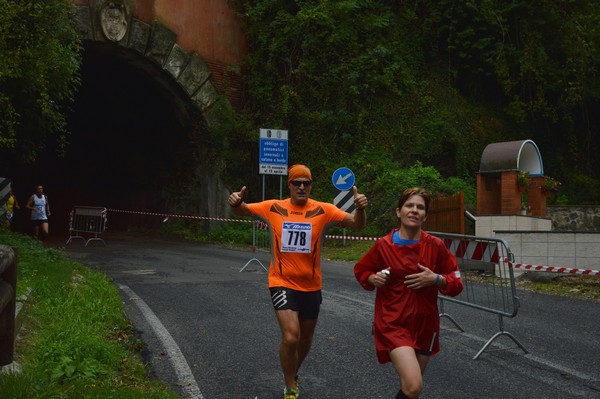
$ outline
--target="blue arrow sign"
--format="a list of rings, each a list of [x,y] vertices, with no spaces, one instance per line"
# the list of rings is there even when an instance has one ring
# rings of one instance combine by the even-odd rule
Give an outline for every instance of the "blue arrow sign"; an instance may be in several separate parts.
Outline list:
[[[355,180],[355,176],[353,172],[349,169],[345,167],[341,167],[334,172],[332,176],[332,182],[336,189],[343,191],[350,190],[354,186]]]

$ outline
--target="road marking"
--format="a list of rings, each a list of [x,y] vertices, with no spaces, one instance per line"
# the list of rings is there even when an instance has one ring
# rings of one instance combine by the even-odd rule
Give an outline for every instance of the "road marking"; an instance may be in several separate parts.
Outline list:
[[[364,301],[344,295],[331,292],[331,291],[326,290],[322,290],[322,293],[331,296],[340,298],[348,301],[353,302],[371,307],[374,305],[373,301],[370,302]]]
[[[139,309],[161,342],[167,354],[173,365],[178,378],[177,384],[182,387],[186,398],[197,399],[205,399],[200,390],[198,385],[184,356],[180,349],[168,331],[147,304],[133,291],[128,286],[119,284],[119,288],[126,293],[129,298]]]
[[[152,269],[145,269],[141,270],[129,270],[123,271],[121,272],[127,274],[142,275],[147,275],[156,274],[156,270]]]
[[[542,358],[540,358],[530,354],[525,354],[524,356],[535,362],[545,365],[548,367],[553,368],[559,371],[564,374],[569,374],[577,377],[581,379],[586,380],[593,382],[600,382],[600,379],[597,378],[567,367],[565,367],[555,363]]]

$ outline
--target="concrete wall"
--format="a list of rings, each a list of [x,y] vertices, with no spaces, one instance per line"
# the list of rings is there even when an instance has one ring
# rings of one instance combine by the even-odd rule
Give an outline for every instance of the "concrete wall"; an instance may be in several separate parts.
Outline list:
[[[494,233],[496,237],[504,239],[508,244],[515,257],[515,262],[520,263],[547,266],[600,270],[600,233],[570,232],[553,232],[523,231],[519,232],[498,230]]]
[[[552,228],[552,220],[548,218],[534,217],[515,215],[507,215],[505,216],[476,216],[476,220],[475,235],[482,237],[494,237],[496,231],[500,230],[507,231],[550,231]]]
[[[500,238],[506,241],[515,257],[515,263],[532,264],[536,265],[600,270],[600,229],[592,232],[580,231],[557,231],[553,230],[555,223],[552,219],[526,216],[477,216],[475,235],[482,237],[491,237]],[[597,220],[598,216],[596,213],[586,212],[579,207],[573,207],[563,216],[569,220]]]

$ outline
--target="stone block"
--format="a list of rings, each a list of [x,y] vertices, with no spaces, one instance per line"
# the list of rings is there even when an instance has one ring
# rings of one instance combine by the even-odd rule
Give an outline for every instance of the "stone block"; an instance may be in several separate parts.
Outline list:
[[[194,104],[198,107],[203,111],[208,108],[211,104],[217,100],[218,94],[216,90],[210,81],[206,81],[195,94],[191,98]]]
[[[131,26],[129,45],[129,47],[137,52],[142,55],[144,55],[146,51],[147,45],[150,35],[150,26],[143,22],[136,19],[133,19]]]
[[[175,79],[177,79],[188,63],[190,58],[186,51],[182,48],[179,45],[175,44],[172,49],[166,62],[164,69],[170,73]]]
[[[194,95],[210,77],[211,76],[211,72],[209,68],[199,55],[195,54],[191,55],[188,63],[178,78],[178,82],[190,96]]]
[[[158,22],[154,22],[151,30],[147,48],[146,51],[146,56],[162,67],[163,67],[176,41],[177,34],[164,25]]]
[[[75,9],[75,15],[74,17],[75,27],[80,36],[84,40],[93,40],[93,33],[91,15],[89,6],[77,6]]]

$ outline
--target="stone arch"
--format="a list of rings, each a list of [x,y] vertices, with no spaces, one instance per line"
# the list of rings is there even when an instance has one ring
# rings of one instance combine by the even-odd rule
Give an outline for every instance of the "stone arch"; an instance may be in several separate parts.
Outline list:
[[[156,20],[149,24],[142,21],[133,14],[132,0],[91,0],[75,4],[74,22],[83,42],[86,57],[93,56],[95,60],[118,60],[136,70],[140,78],[152,81],[152,89],[157,91],[158,96],[169,100],[164,111],[176,115],[178,127],[187,133],[187,150],[195,160],[190,166],[189,171],[191,181],[185,198],[164,188],[159,200],[168,206],[160,211],[207,216],[227,216],[229,208],[226,201],[229,192],[222,179],[223,165],[210,147],[206,147],[198,136],[207,133],[213,135],[223,123],[222,118],[233,112],[233,108],[225,95],[220,95],[211,81],[212,71],[200,55],[185,50],[177,44],[177,35],[165,25]],[[125,199],[120,202],[125,209],[140,210],[129,206],[133,200],[129,197],[139,198],[138,192],[131,191],[122,195]],[[144,205],[152,206],[159,202],[153,198],[145,199]],[[165,137],[165,144],[173,138]]]
[[[177,35],[170,29],[156,20],[150,25],[135,17],[132,11],[133,7],[130,1],[115,1],[90,1],[88,5],[76,5],[75,10],[75,23],[82,39],[94,42],[110,44],[120,50],[128,50],[137,54],[161,68],[181,88],[195,108],[200,112],[209,127],[219,126],[219,121],[211,108],[220,98],[227,109],[231,109],[229,101],[218,94],[217,90],[210,80],[212,72],[203,59],[196,53],[189,53],[177,44]]]

